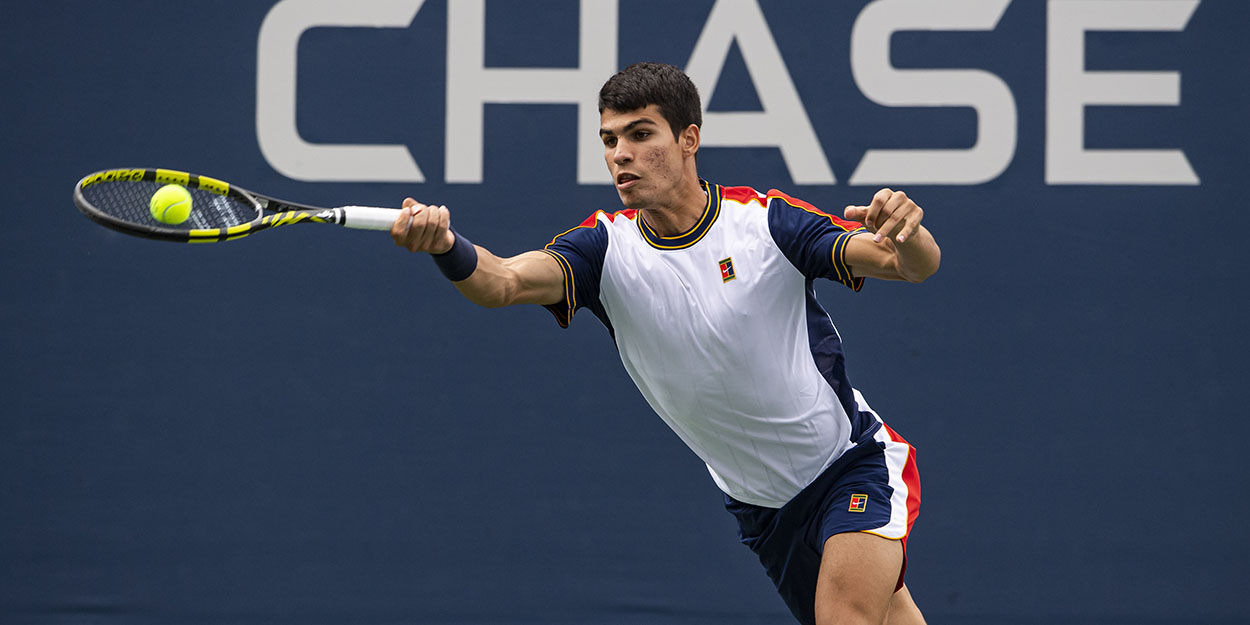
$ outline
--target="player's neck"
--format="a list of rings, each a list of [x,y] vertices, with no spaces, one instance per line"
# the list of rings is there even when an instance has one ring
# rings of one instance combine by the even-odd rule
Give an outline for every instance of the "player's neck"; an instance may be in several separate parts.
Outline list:
[[[642,217],[647,225],[657,234],[663,237],[673,237],[689,231],[699,222],[707,206],[708,199],[703,187],[696,174],[690,183],[683,184],[677,193],[666,203],[642,209]]]

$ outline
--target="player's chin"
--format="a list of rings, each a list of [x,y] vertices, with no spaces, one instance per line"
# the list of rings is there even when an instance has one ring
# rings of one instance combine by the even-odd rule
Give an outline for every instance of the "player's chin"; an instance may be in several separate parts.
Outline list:
[[[617,192],[623,206],[627,209],[640,209],[645,207],[647,203],[644,197],[633,189],[629,188],[622,189],[618,187]]]

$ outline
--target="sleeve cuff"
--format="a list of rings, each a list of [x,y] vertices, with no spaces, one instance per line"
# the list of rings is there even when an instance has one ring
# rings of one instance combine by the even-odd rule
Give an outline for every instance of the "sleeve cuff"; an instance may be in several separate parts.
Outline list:
[[[552,256],[560,267],[564,278],[564,296],[562,301],[544,306],[548,311],[552,313],[561,328],[568,328],[576,309],[575,284],[571,266],[563,256],[554,250],[544,249],[542,251]]]
[[[861,290],[865,282],[864,278],[854,276],[850,267],[847,263],[845,257],[846,248],[851,237],[861,234],[868,233],[867,229],[861,226],[838,237],[831,253],[834,272],[833,279],[857,292]]]

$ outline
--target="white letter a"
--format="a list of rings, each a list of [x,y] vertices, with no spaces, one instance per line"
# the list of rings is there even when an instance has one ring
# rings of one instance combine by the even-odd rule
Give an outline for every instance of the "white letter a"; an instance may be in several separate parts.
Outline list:
[[[755,0],[718,0],[712,10],[685,70],[703,96],[704,118],[702,145],[709,147],[778,147],[795,184],[834,184],[835,179],[761,10]],[[706,107],[717,84],[727,56],[736,38],[762,107],[763,112],[707,112]]]

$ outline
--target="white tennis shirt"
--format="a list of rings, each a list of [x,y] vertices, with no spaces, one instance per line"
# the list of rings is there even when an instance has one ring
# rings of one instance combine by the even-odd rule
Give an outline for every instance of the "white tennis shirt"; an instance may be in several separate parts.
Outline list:
[[[578,308],[589,308],[611,332],[626,370],[654,410],[704,462],[719,488],[741,502],[776,508],[787,502],[880,421],[848,381],[840,338],[829,316],[815,299],[812,280],[826,277],[858,290],[864,281],[853,277],[843,258],[848,238],[865,230],[858,223],[841,220],[776,190],[763,194],[746,187],[724,187],[703,182],[709,201],[699,222],[691,230],[676,237],[659,237],[632,209],[610,214],[600,211],[575,228],[556,237],[545,249],[560,263],[566,277],[565,301],[548,307],[565,328]]]

